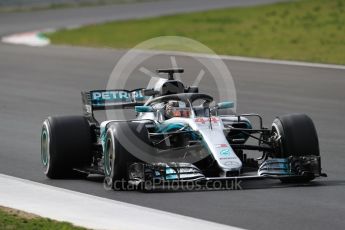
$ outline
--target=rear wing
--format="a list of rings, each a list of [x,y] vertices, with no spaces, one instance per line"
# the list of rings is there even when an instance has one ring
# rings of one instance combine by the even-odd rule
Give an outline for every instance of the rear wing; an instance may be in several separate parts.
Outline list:
[[[132,108],[136,106],[144,105],[144,104],[148,98],[147,96],[144,96],[144,89],[136,89],[131,91],[127,90],[99,90],[85,91],[81,92],[82,98],[83,107],[84,115],[89,116],[93,116],[93,111],[99,110],[116,109],[121,109]]]

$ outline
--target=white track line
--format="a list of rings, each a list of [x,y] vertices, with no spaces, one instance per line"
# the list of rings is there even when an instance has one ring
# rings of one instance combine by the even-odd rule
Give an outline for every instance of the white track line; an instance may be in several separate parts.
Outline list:
[[[345,65],[328,64],[318,63],[313,63],[296,61],[278,60],[259,58],[255,58],[236,56],[230,56],[220,55],[220,58],[224,60],[240,61],[247,62],[263,63],[270,64],[276,64],[293,66],[312,67],[322,68],[337,69],[345,69]]]
[[[64,189],[51,186],[2,174],[0,174],[0,205],[9,207],[57,220],[70,222],[76,225],[94,229],[138,229],[161,230],[190,229],[207,230],[240,229],[229,226],[180,215],[139,206],[113,200]],[[112,193],[117,191],[108,191]]]
[[[165,51],[155,50],[144,50],[138,49],[136,50],[140,53],[157,54],[164,54],[180,56],[186,56],[203,58],[214,59],[218,59],[234,61],[251,62],[257,63],[274,64],[286,65],[291,66],[314,67],[320,68],[339,69],[345,70],[345,65],[328,64],[318,63],[313,63],[298,61],[278,60],[259,58],[244,57],[238,56],[219,55],[213,54],[194,53],[177,51],[169,51],[163,50]]]

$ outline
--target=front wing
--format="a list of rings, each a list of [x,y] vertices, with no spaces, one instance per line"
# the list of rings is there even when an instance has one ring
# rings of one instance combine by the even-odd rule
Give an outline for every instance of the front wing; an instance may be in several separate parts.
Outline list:
[[[328,175],[321,173],[321,164],[319,156],[305,156],[301,157],[294,157],[275,159],[270,159],[263,162],[260,166],[256,174],[247,174],[239,172],[238,176],[222,177],[206,177],[201,170],[192,164],[188,163],[179,163],[175,162],[167,163],[154,163],[150,164],[142,163],[135,163],[130,166],[128,171],[129,183],[136,187],[145,191],[164,190],[180,190],[211,189],[220,189],[237,190],[242,189],[241,182],[258,180],[273,179],[279,179],[287,181],[301,181],[304,179],[308,179],[313,180],[315,177],[326,176]]]

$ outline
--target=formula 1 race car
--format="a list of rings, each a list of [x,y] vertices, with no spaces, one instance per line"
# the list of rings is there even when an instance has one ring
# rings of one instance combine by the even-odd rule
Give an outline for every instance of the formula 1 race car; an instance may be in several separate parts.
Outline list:
[[[317,133],[311,119],[306,114],[291,114],[278,117],[273,121],[271,128],[264,128],[261,116],[257,114],[238,114],[219,115],[219,111],[234,107],[233,102],[219,102],[211,106],[213,99],[210,95],[199,93],[198,87],[185,87],[182,82],[174,79],[174,73],[183,73],[183,69],[160,69],[157,73],[168,74],[168,79],[161,78],[152,88],[138,89],[132,91],[124,90],[96,90],[82,93],[84,116],[74,116],[49,117],[43,123],[41,138],[41,158],[46,176],[53,179],[79,177],[85,177],[91,174],[104,175],[110,185],[115,186],[118,181],[125,181],[136,186],[149,182],[159,185],[175,182],[180,183],[194,182],[203,185],[215,181],[223,183],[235,180],[250,180],[270,178],[279,179],[283,182],[308,182],[319,176],[326,176],[321,170],[321,165]],[[137,114],[134,120],[107,120],[99,123],[95,118],[94,111],[133,108]],[[261,158],[249,158],[248,154],[254,151],[262,152]],[[255,128],[254,120],[258,121]]]

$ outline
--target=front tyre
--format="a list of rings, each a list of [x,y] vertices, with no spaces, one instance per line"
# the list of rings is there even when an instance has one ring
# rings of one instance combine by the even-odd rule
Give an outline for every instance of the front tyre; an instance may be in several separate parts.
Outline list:
[[[45,174],[48,178],[55,179],[62,179],[80,177],[84,177],[88,175],[72,170],[75,168],[81,168],[90,164],[92,159],[91,152],[91,133],[88,121],[84,116],[64,116],[62,117],[50,117],[43,122],[41,134],[41,160]]]
[[[272,125],[272,136],[275,141],[275,151],[276,157],[281,158],[287,158],[291,156],[295,157],[310,156],[318,156],[320,155],[318,138],[316,130],[313,122],[310,117],[304,114],[291,114],[287,115],[281,116],[275,119]],[[282,182],[306,182],[315,178],[312,176],[310,177],[304,177],[297,179],[289,179],[291,178],[282,179]]]
[[[125,143],[121,143],[120,139],[129,143],[126,144],[131,144],[135,145],[138,140],[141,140],[149,146],[150,144],[148,137],[148,132],[145,126],[139,123],[131,122],[121,122],[117,123],[114,123],[107,131],[105,143],[104,156],[104,172],[106,179],[107,187],[111,187],[115,190],[127,190],[127,183],[129,179],[128,172],[128,167],[132,164],[136,162],[142,162],[138,159],[125,148]]]

